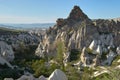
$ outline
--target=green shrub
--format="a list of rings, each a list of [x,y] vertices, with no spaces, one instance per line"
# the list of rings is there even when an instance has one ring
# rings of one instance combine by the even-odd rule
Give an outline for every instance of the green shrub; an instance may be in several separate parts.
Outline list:
[[[45,62],[46,64],[45,60],[36,60],[34,63],[33,61],[32,68],[34,72],[34,76],[37,77],[38,77],[42,75],[46,76],[46,77],[50,76],[50,75],[55,69],[59,68],[57,64],[51,64],[47,66],[46,66]]]
[[[72,48],[70,55],[70,61],[74,61],[79,59],[80,51],[73,49]]]

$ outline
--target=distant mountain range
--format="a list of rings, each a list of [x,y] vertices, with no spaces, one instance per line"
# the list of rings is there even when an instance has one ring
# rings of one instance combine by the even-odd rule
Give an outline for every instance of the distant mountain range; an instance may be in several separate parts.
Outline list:
[[[54,25],[56,23],[35,23],[33,24],[0,24],[0,27],[8,28],[13,29],[21,29],[19,30],[23,29],[21,30],[32,29],[37,29],[37,28],[41,29],[45,29],[50,27]]]

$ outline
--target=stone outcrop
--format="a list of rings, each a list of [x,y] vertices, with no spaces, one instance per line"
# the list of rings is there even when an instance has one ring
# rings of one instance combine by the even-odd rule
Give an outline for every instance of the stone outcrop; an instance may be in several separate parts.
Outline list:
[[[13,61],[14,57],[14,53],[11,46],[6,43],[2,41],[0,41],[0,55],[5,59],[8,61]]]
[[[115,22],[114,20],[97,19],[95,20],[89,19],[86,14],[84,14],[82,10],[77,6],[75,6],[70,13],[70,15],[65,19],[61,18],[56,21],[57,22],[55,26],[51,28],[46,31],[46,35],[40,43],[37,49],[35,54],[39,56],[39,55],[43,56],[47,55],[53,55],[55,56],[57,48],[55,43],[59,41],[57,40],[63,40],[66,48],[67,52],[71,52],[73,50],[78,50],[82,51],[81,57],[82,61],[86,66],[88,64],[86,63],[97,65],[101,65],[101,63],[105,61],[100,58],[105,55],[105,60],[109,59],[107,57],[107,54],[108,56],[110,49],[108,48],[114,48],[117,50],[112,52],[114,53],[118,53],[118,55],[120,51],[119,51],[120,39],[120,30],[119,25],[120,27],[120,23],[119,21]],[[83,49],[84,47],[88,48],[92,51],[92,55],[88,54],[90,52],[85,52],[87,51]],[[112,62],[112,58],[109,58],[111,59],[110,63]],[[115,48],[118,47],[117,49]],[[87,54],[87,56],[85,55]],[[65,58],[64,60],[66,60]]]
[[[2,41],[0,41],[0,63],[1,65],[5,65],[5,64],[9,67],[13,69],[13,67],[9,62],[13,61],[14,59],[14,53],[11,46],[6,43]]]
[[[68,16],[68,20],[69,20],[82,21],[88,19],[87,15],[85,15],[81,9],[77,6],[74,6],[74,7],[70,13],[69,18]]]
[[[89,60],[90,62],[88,54],[85,47],[83,49],[80,57],[81,61],[85,67],[87,64],[90,64]]]
[[[6,28],[5,29],[3,28],[2,30],[0,26],[0,41],[3,41],[10,45],[11,45],[14,50],[17,50],[22,47],[19,47],[22,45],[20,44],[27,46],[36,45],[37,47],[39,43],[43,36],[45,32],[45,30],[37,29],[38,30],[40,30],[36,32],[36,30],[28,31],[30,30],[27,31],[17,30]]]
[[[114,58],[118,55],[119,55],[119,47],[116,48],[113,43],[114,43],[113,40],[113,38],[111,34],[106,34],[108,35],[100,35],[100,36],[99,40],[93,40],[87,49],[89,50],[86,50],[86,48],[83,48],[81,55],[81,57],[80,57],[82,62],[84,66],[87,65],[91,65],[95,66],[102,65],[111,65],[112,62]],[[91,60],[91,64],[90,62]],[[87,63],[88,62],[90,63]]]
[[[67,19],[60,18],[55,22],[57,22],[57,26],[60,27],[65,26],[63,25],[71,25],[76,23],[80,21],[85,21],[83,20],[88,21],[90,20],[87,15],[83,13],[83,12],[78,6],[74,6],[74,7],[70,13],[70,14]],[[69,26],[69,27],[70,27],[71,26]]]

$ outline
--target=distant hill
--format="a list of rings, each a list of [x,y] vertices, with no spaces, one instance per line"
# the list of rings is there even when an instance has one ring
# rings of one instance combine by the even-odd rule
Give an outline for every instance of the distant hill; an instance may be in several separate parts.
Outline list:
[[[50,27],[54,25],[56,23],[36,23],[32,24],[0,24],[0,27],[3,27],[13,29],[23,29],[21,30],[30,29],[37,29],[35,28],[45,29]]]

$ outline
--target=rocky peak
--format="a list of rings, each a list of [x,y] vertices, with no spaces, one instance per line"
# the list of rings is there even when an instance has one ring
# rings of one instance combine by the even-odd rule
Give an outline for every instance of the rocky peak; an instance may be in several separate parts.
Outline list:
[[[74,6],[74,7],[70,13],[69,17],[68,18],[68,19],[72,19],[77,21],[81,20],[88,19],[87,15],[83,13],[83,12],[80,8],[79,6]]]
[[[57,26],[64,26],[66,24],[73,24],[77,22],[87,20],[85,21],[90,20],[87,15],[83,13],[83,12],[80,8],[79,6],[74,6],[74,7],[71,11],[67,19],[60,18],[55,22],[57,22]]]

